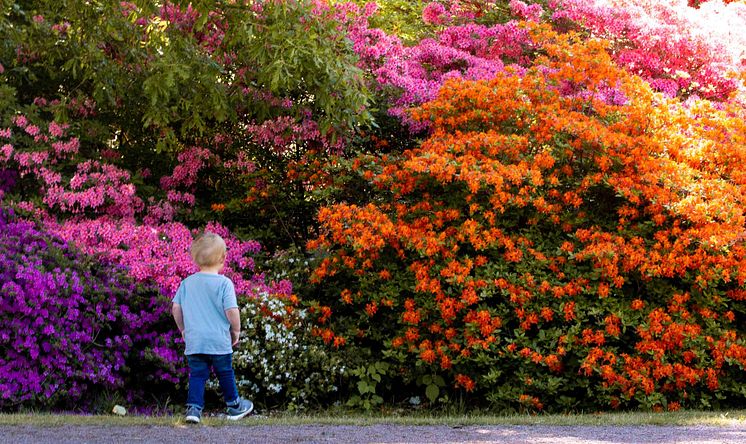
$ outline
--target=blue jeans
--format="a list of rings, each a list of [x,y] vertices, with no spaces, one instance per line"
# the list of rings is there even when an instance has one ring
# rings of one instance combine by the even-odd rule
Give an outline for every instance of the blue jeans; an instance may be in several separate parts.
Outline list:
[[[206,383],[210,376],[210,372],[211,366],[217,377],[226,403],[231,406],[238,398],[238,394],[234,372],[232,366],[232,354],[220,355],[197,354],[187,355],[189,370],[189,384],[188,391],[187,406],[191,406],[196,407],[201,410],[204,408],[204,391]]]

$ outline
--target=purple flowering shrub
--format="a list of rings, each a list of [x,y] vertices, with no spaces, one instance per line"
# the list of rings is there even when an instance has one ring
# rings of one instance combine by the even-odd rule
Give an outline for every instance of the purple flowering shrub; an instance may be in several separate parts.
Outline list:
[[[155,285],[137,284],[122,267],[78,252],[61,239],[42,231],[32,223],[18,219],[9,211],[0,209],[0,369],[0,409],[7,410],[21,407],[52,408],[85,408],[103,391],[128,390],[122,393],[131,400],[142,395],[159,382],[179,380],[183,370],[177,364],[173,327],[167,313],[168,303]],[[171,383],[159,388],[160,394],[169,394],[163,389],[174,389]]]

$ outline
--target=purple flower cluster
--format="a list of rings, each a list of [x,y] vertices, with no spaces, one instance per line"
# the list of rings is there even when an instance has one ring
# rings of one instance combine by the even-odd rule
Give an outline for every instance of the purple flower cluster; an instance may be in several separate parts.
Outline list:
[[[127,386],[145,388],[145,382],[178,381],[182,371],[177,365],[178,357],[174,342],[174,334],[162,295],[155,287],[135,283],[122,268],[79,253],[62,240],[40,230],[31,222],[19,220],[9,211],[0,209],[0,409],[10,409],[18,406],[82,408],[104,389],[111,391]],[[139,384],[128,384],[128,379],[138,378]]]

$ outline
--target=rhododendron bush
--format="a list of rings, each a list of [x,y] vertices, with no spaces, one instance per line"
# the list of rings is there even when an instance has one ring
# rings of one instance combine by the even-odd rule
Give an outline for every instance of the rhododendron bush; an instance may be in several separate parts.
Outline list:
[[[326,340],[349,340],[391,365],[390,377],[433,400],[456,389],[499,408],[528,410],[611,407],[677,408],[711,406],[736,402],[744,397],[738,384],[746,364],[746,347],[741,326],[746,275],[745,217],[746,179],[739,167],[746,158],[744,110],[735,104],[720,110],[705,102],[687,107],[653,92],[644,81],[615,67],[603,42],[556,34],[545,27],[533,27],[528,34],[542,54],[526,72],[506,68],[485,82],[447,81],[436,99],[413,112],[413,118],[430,121],[432,133],[421,145],[398,156],[363,156],[354,161],[359,172],[380,195],[368,205],[340,204],[319,211],[322,235],[308,245],[331,252],[315,271],[315,279],[336,292],[325,299]],[[436,375],[447,384],[425,383]]]
[[[612,52],[616,61],[622,66],[650,81],[654,88],[672,96],[686,96],[693,95],[717,100],[727,99],[730,93],[743,85],[738,79],[739,74],[746,66],[746,35],[739,31],[746,23],[746,5],[742,2],[725,2],[715,1],[701,2],[698,8],[689,7],[687,0],[615,1],[599,0],[559,0],[553,3],[558,6],[553,16],[553,20],[570,19],[588,29],[593,35],[610,39],[614,44]]]
[[[0,361],[0,408],[24,406],[40,408],[57,407],[89,408],[106,392],[122,389],[129,402],[152,397],[147,391],[165,390],[179,380],[181,364],[176,360],[177,352],[173,346],[176,335],[167,314],[167,301],[156,286],[139,284],[129,276],[125,267],[108,260],[97,260],[80,253],[63,240],[43,231],[30,222],[19,220],[10,212],[0,210],[0,315],[2,327],[0,334],[0,347],[3,351]]]
[[[618,64],[649,81],[655,90],[680,98],[701,97],[716,100],[727,100],[733,92],[743,92],[743,81],[740,77],[746,62],[746,38],[738,30],[746,26],[746,3],[708,1],[693,9],[685,0],[649,1],[559,0],[546,2],[454,0],[429,2],[422,10],[422,20],[433,29],[414,45],[403,45],[398,38],[381,34],[379,30],[371,30],[364,34],[368,40],[361,40],[354,31],[351,36],[363,61],[372,52],[377,63],[371,69],[380,85],[402,91],[393,97],[390,112],[400,117],[416,131],[426,127],[426,122],[415,123],[406,117],[405,108],[433,99],[443,81],[449,78],[487,79],[503,66],[512,63],[524,64],[532,49],[515,25],[515,20],[538,21],[545,20],[560,29],[576,28],[589,33],[590,37],[608,39],[612,44],[609,51]],[[395,2],[383,1],[384,5]]]

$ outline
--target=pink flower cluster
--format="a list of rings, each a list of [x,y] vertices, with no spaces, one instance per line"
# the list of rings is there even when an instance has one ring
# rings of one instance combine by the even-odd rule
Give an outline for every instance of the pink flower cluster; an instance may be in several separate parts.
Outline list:
[[[292,116],[282,116],[272,119],[266,120],[260,124],[253,123],[248,125],[246,131],[251,135],[255,143],[266,146],[273,151],[277,153],[284,153],[294,142],[301,141],[314,141],[325,147],[332,147],[331,142],[320,133],[317,123],[311,118],[310,114],[299,123]]]
[[[3,144],[5,145],[0,146],[0,162],[6,162],[10,159],[13,154],[14,150],[12,145],[8,144]]]
[[[730,93],[742,87],[733,75],[746,68],[746,33],[735,31],[746,29],[746,4],[735,2],[727,5],[718,1],[706,2],[697,9],[690,7],[686,0],[557,0],[552,3],[558,7],[552,16],[554,20],[569,19],[582,25],[596,35],[618,43],[614,49],[615,59],[633,73],[637,74],[650,81],[651,85],[670,96],[683,96],[696,95],[704,98],[721,100],[727,99]]]
[[[92,211],[116,217],[131,217],[143,208],[143,202],[136,194],[136,189],[130,182],[130,174],[114,165],[106,164],[96,161],[90,160],[77,165],[76,173],[65,186],[50,183],[43,201],[51,208],[58,208],[62,211],[77,214],[87,211]]]
[[[46,221],[46,227],[48,231],[75,245],[87,254],[98,255],[127,268],[130,275],[140,282],[155,281],[167,295],[174,295],[181,279],[198,270],[189,256],[189,249],[195,233],[184,225],[176,222],[157,225],[142,225],[130,220],[103,217],[95,219],[74,219],[58,222],[51,218]],[[288,282],[266,283],[262,274],[253,274],[254,262],[251,256],[260,251],[260,245],[254,241],[241,241],[231,234],[227,228],[215,223],[206,225],[205,230],[219,234],[225,239],[228,249],[224,274],[233,280],[237,293],[245,297],[252,297],[262,293],[290,296],[292,285]]]
[[[184,8],[170,2],[165,2],[159,12],[160,18],[168,21],[172,27],[182,32],[192,35],[196,39],[197,43],[210,53],[213,53],[220,48],[225,37],[226,25],[220,18],[219,14],[215,12],[210,12],[208,20],[199,31],[195,29],[195,25],[201,14],[189,4]]]
[[[200,171],[206,166],[211,156],[210,150],[199,147],[191,147],[186,149],[177,155],[177,159],[179,163],[174,169],[170,176],[165,176],[160,179],[160,184],[163,189],[170,190],[179,187],[191,188],[195,185]]]
[[[529,5],[522,1],[518,0],[511,0],[509,4],[510,10],[513,15],[527,21],[539,22],[544,11],[540,4],[536,3]]]
[[[437,2],[431,2],[423,8],[422,16],[423,22],[427,24],[434,25],[441,25],[445,23],[448,19],[446,16],[446,9],[441,3]]]
[[[228,160],[224,162],[224,167],[240,175],[244,175],[252,173],[256,170],[256,165],[253,161],[249,159],[247,154],[244,152],[239,152],[237,156],[234,160]]]

